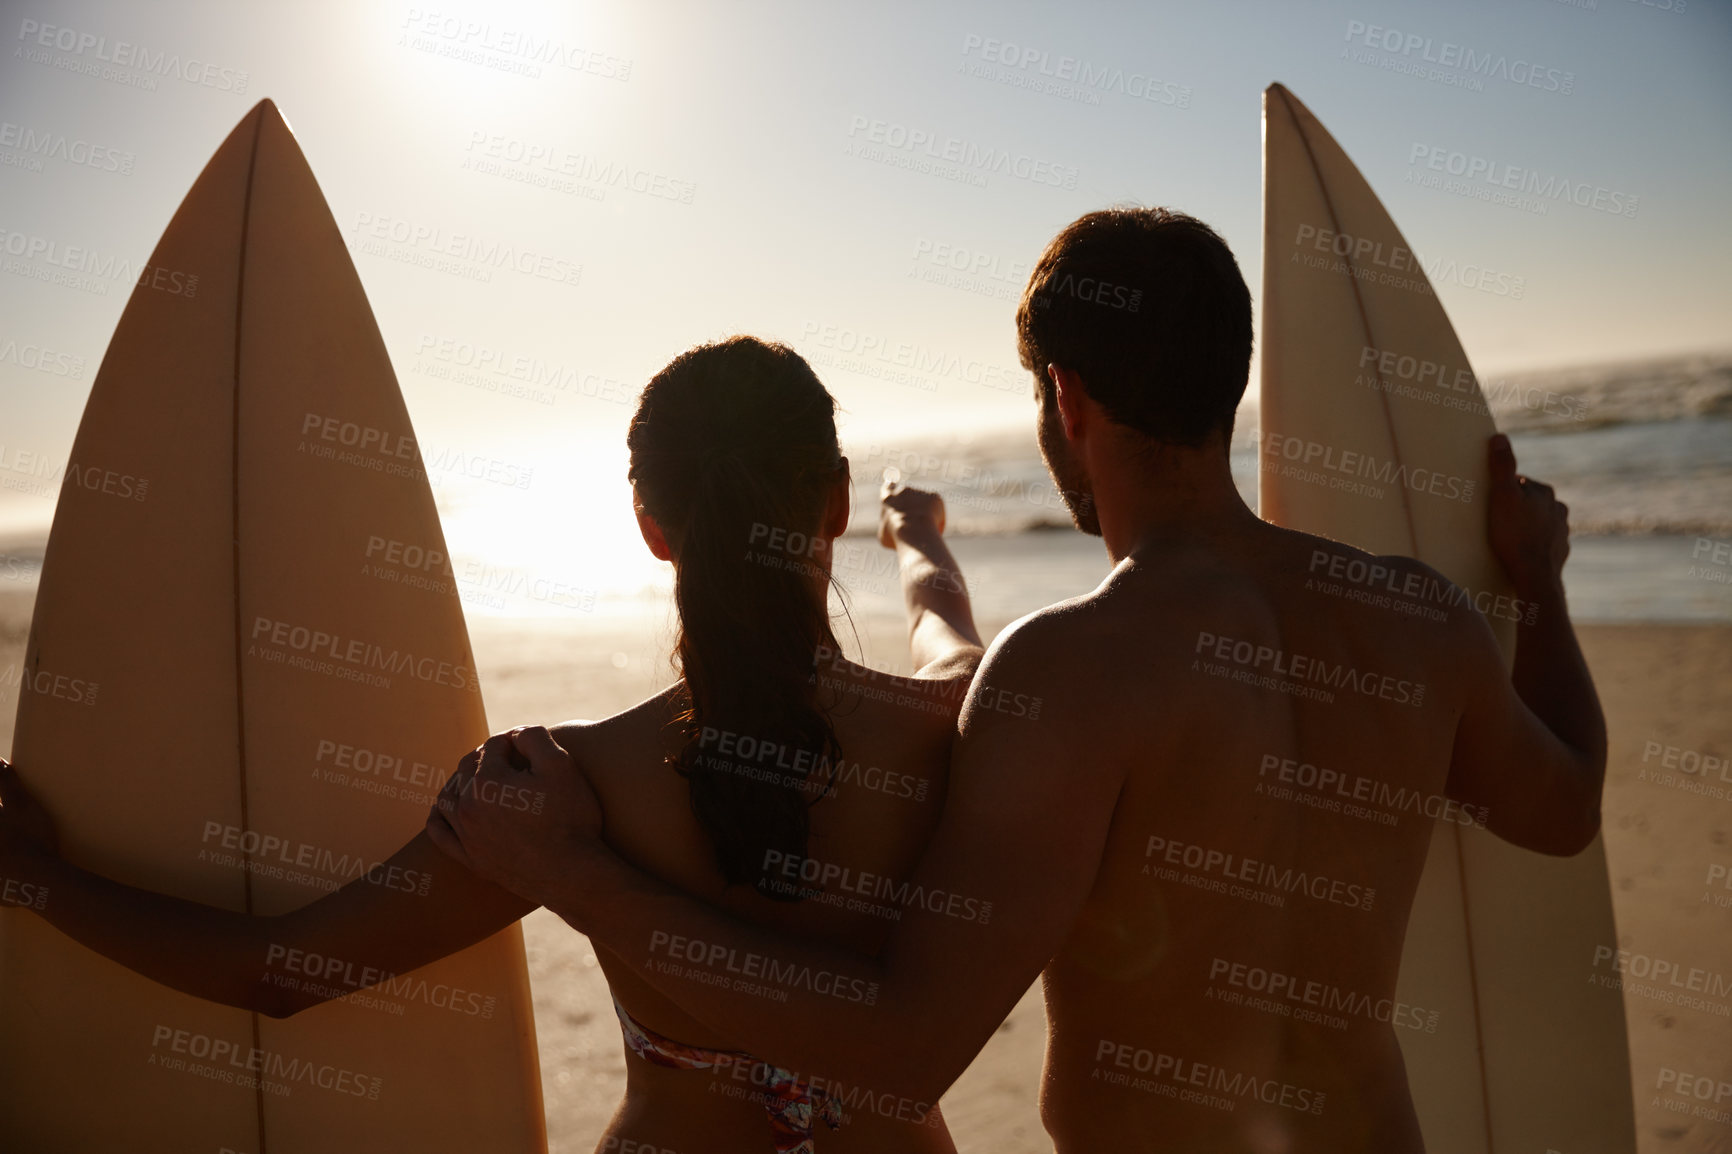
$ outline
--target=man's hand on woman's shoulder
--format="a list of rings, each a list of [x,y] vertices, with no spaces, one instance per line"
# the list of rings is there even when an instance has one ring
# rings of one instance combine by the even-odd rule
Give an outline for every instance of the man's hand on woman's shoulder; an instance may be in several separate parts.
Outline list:
[[[476,874],[531,901],[551,905],[561,883],[569,880],[577,862],[600,842],[603,819],[598,798],[571,755],[554,740],[547,728],[535,725],[495,735],[461,760],[427,819],[426,832],[435,845]]]

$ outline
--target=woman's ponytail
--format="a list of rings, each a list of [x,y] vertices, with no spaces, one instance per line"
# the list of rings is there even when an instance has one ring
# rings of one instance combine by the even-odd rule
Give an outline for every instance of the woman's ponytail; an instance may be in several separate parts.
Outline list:
[[[727,882],[750,884],[768,897],[787,898],[798,891],[772,882],[768,865],[806,856],[810,805],[822,792],[840,752],[832,725],[819,705],[813,670],[816,654],[836,647],[825,598],[828,567],[814,563],[812,548],[793,552],[770,548],[770,542],[823,540],[821,524],[830,490],[841,474],[832,398],[797,353],[744,336],[683,353],[647,385],[628,436],[632,480],[644,508],[659,524],[675,556],[679,632],[674,653],[684,680],[676,723],[681,748],[670,759],[689,783],[693,813],[713,841],[718,866]]]

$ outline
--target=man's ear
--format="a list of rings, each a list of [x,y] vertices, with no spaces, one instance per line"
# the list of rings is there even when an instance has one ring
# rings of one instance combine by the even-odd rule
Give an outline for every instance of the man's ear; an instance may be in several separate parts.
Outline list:
[[[637,505],[634,500],[634,511],[642,538],[654,556],[662,561],[672,561],[672,554],[660,526],[641,505]]]
[[[1075,440],[1085,431],[1088,419],[1088,397],[1075,371],[1051,363],[1046,369],[1054,387],[1055,401],[1067,440]]]
[[[832,484],[826,496],[826,504],[822,526],[823,535],[833,540],[845,532],[851,516],[852,494],[852,485],[848,459],[844,456],[839,462],[836,479]]]

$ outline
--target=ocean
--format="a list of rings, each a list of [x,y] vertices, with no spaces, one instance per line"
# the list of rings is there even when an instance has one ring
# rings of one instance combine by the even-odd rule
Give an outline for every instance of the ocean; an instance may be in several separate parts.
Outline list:
[[[1510,432],[1522,471],[1553,484],[1569,507],[1574,537],[1564,579],[1574,618],[1584,622],[1732,622],[1732,353],[1551,370],[1490,378],[1482,383],[1500,427]],[[837,547],[835,571],[852,610],[881,621],[902,615],[894,555],[875,544],[878,488],[888,469],[904,483],[934,489],[946,498],[949,539],[974,595],[978,620],[1001,623],[1096,586],[1109,569],[1103,546],[1074,529],[1037,453],[1031,410],[1029,427],[876,440],[844,439],[854,474],[855,522]],[[493,506],[447,507],[441,500],[457,584],[470,618],[535,621],[580,635],[586,623],[612,632],[635,621],[666,635],[671,571],[648,557],[621,507],[612,535],[523,534]],[[32,589],[40,571],[44,539],[39,536],[0,542],[0,589]],[[1254,409],[1241,415],[1231,454],[1233,472],[1247,503],[1256,508],[1257,428]],[[541,537],[563,552],[506,554],[528,537]],[[587,499],[575,492],[529,512],[550,518],[564,510],[557,502]]]

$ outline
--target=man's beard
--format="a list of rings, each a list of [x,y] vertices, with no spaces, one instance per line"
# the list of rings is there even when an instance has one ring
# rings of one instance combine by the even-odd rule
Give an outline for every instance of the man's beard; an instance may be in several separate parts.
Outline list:
[[[1042,457],[1076,527],[1086,534],[1099,537],[1102,533],[1091,486],[1082,462],[1075,457],[1066,442],[1055,400],[1042,404],[1037,430],[1037,437]]]

